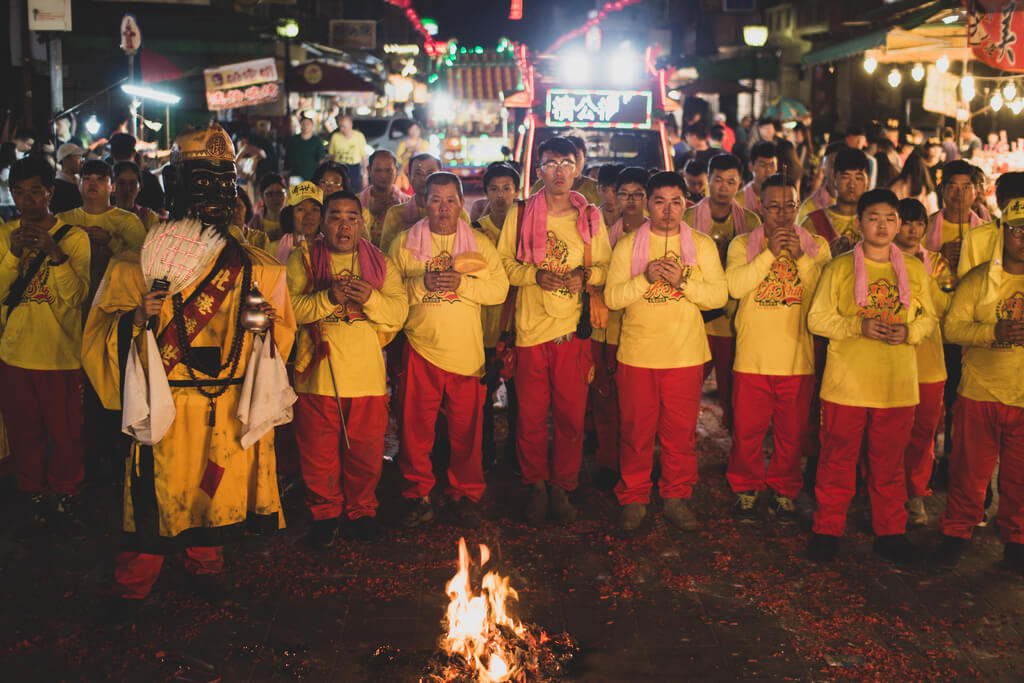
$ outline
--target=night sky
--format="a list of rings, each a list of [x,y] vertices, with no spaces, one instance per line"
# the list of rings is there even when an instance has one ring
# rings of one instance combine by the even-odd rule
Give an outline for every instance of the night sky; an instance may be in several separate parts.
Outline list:
[[[532,50],[543,50],[564,34],[582,25],[587,20],[587,12],[595,7],[595,0],[523,0],[523,20],[510,22],[507,18],[511,0],[416,0],[413,5],[421,17],[435,18],[440,26],[438,38],[445,40],[454,37],[463,45],[493,47],[503,35],[511,40],[525,42]]]

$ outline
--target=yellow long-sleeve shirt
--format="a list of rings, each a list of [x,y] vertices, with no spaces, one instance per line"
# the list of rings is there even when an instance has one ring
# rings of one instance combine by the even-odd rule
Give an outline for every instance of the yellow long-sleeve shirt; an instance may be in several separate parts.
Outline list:
[[[328,342],[332,363],[322,360],[304,376],[295,378],[296,392],[333,397],[336,383],[338,395],[345,398],[386,395],[385,368],[378,333],[401,330],[408,311],[408,298],[397,268],[389,259],[384,284],[380,290],[373,289],[366,303],[361,305],[352,302],[336,305],[329,300],[329,289],[304,294],[308,282],[302,249],[296,249],[289,257],[287,267],[288,288],[296,321],[300,325],[317,323],[321,337]],[[331,271],[334,279],[344,281],[361,276],[357,254],[331,254]],[[300,326],[300,338],[310,333]],[[334,383],[329,372],[331,364],[334,370]]]
[[[397,236],[407,229],[403,217],[406,202],[389,208],[384,216],[381,229],[380,248],[385,254],[390,253],[391,246]],[[471,222],[464,208],[460,211],[460,219],[468,224]],[[420,220],[426,216],[426,209],[421,207],[418,212]],[[371,239],[370,228],[366,223],[367,239]]]
[[[949,264],[939,253],[928,251],[932,266],[932,271],[929,283],[930,292],[938,319],[936,327],[922,342],[915,347],[918,365],[918,380],[920,384],[944,382],[947,377],[944,355],[943,342],[941,326],[951,300],[950,294],[943,291],[943,287],[951,287],[956,281]],[[908,254],[906,258],[914,258]]]
[[[90,288],[84,303],[90,304],[101,281],[112,256],[120,254],[128,250],[141,247],[146,235],[146,229],[136,214],[113,206],[102,214],[91,214],[86,212],[82,206],[57,215],[64,222],[80,227],[90,227],[94,226],[102,228],[110,234],[110,241],[105,245],[91,242],[90,273]]]
[[[998,221],[991,221],[966,232],[963,239],[957,271],[958,277],[962,277],[975,267],[992,259],[993,254],[1002,254],[1002,227]]]
[[[484,348],[495,348],[502,332],[500,327],[503,304],[481,306],[481,318],[484,344]],[[500,228],[494,224],[490,214],[481,217],[477,222],[481,226],[479,231],[490,240],[496,248],[500,233]]]
[[[498,245],[498,252],[511,285],[519,287],[516,302],[516,345],[525,347],[542,344],[575,331],[582,311],[582,300],[580,294],[572,294],[567,290],[545,291],[535,282],[538,269],[563,274],[583,265],[585,244],[576,226],[578,214],[573,212],[563,216],[548,216],[546,257],[541,265],[520,263],[516,258],[518,205],[514,205],[507,214]],[[599,225],[597,233],[591,240],[591,274],[588,284],[599,286],[605,284],[611,252],[607,231]]]
[[[961,396],[978,401],[997,402],[1016,407],[1024,407],[1024,348],[1020,346],[1009,346],[995,341],[995,326],[1001,320],[1024,321],[1024,275],[1009,275],[1001,271],[1001,265],[996,266],[997,272],[992,272],[994,261],[974,267],[959,283],[944,322],[944,332],[948,341],[964,347],[962,376],[958,391]],[[987,296],[985,302],[980,301],[989,287],[996,287],[995,296]]]
[[[842,405],[875,408],[910,406],[919,403],[917,361],[914,347],[930,334],[938,322],[930,294],[929,278],[921,262],[909,258],[905,261],[911,293],[911,305],[908,310],[901,303],[895,271],[889,262],[880,263],[865,259],[869,297],[868,303],[862,308],[856,304],[854,292],[854,255],[852,251],[838,256],[824,268],[808,314],[808,327],[811,333],[830,338],[826,366],[820,393],[822,399]],[[894,345],[862,336],[862,321],[866,318],[878,318],[887,322],[907,324],[908,334],[906,343]]]
[[[508,281],[497,252],[487,236],[474,229],[473,236],[478,251],[487,261],[486,269],[463,275],[455,292],[428,291],[423,282],[427,271],[442,271],[451,268],[455,235],[438,235],[431,232],[431,259],[426,262],[417,261],[412,252],[405,247],[409,231],[402,233],[392,244],[390,256],[403,280],[408,295],[409,313],[404,327],[408,342],[427,361],[448,372],[468,376],[482,376],[485,363],[480,306],[501,304],[508,291]]]
[[[82,307],[89,293],[90,245],[88,234],[73,226],[59,242],[60,249],[69,257],[58,266],[45,259],[24,293],[20,304],[8,314],[8,306],[0,306],[0,360],[12,366],[37,370],[68,370],[81,368],[82,322]],[[10,251],[10,234],[21,225],[19,219],[0,226],[0,305],[6,299],[13,283],[35,257],[36,251],[24,250],[20,259]],[[65,223],[58,218],[49,232],[53,236]]]
[[[815,202],[813,196],[808,196],[801,204],[799,208],[796,220],[797,224],[802,224],[806,217],[812,212],[819,208]]]
[[[846,215],[838,213],[834,210],[834,207],[827,207],[824,211],[836,233],[839,237],[846,236],[853,245],[862,240],[862,236],[857,227],[856,218],[856,214]],[[819,234],[810,215],[801,222],[801,226],[809,231],[813,236]]]
[[[765,244],[759,255],[748,263],[747,258],[748,235],[741,235],[730,243],[725,274],[730,296],[739,301],[734,321],[736,332],[736,353],[733,369],[738,372],[768,375],[805,375],[814,373],[813,338],[806,326],[806,316],[822,270],[832,257],[824,237],[814,237],[819,249],[814,259],[804,252],[796,261],[786,255],[776,258]]]
[[[686,282],[682,289],[675,288],[662,281],[650,284],[643,273],[631,276],[632,255],[636,234],[632,233],[619,240],[613,253],[605,293],[605,301],[611,309],[624,309],[617,358],[621,363],[642,368],[666,369],[701,365],[710,359],[710,349],[703,329],[700,311],[722,307],[728,296],[727,285],[714,241],[702,233],[692,231],[698,265],[683,267]],[[659,236],[652,235],[648,262],[660,258],[679,259],[679,236],[669,238],[667,246]]]
[[[723,308],[725,314],[704,323],[707,334],[712,336],[731,337],[735,336],[734,319],[737,308],[737,300],[730,296]],[[726,245],[737,236],[731,210],[724,221],[717,221],[712,217],[711,225],[709,234],[716,245]],[[748,230],[753,230],[761,224],[761,219],[756,213],[744,208],[744,216]],[[683,220],[689,225],[693,226],[695,207],[691,207],[684,212]],[[742,205],[743,201],[743,190],[738,195],[737,201]],[[724,249],[719,252],[721,257],[728,252]],[[724,257],[721,261],[723,270],[726,266]]]

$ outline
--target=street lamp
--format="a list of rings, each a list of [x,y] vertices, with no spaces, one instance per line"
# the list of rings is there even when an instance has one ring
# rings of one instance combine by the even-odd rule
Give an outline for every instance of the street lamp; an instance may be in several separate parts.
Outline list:
[[[756,103],[757,75],[757,49],[765,45],[768,37],[768,30],[766,26],[762,25],[747,25],[743,27],[743,38],[746,45],[753,48],[752,54],[752,79],[751,102],[751,117],[755,116]]]
[[[278,24],[276,29],[278,36],[284,38],[285,44],[284,67],[285,72],[283,82],[282,94],[284,102],[285,115],[289,116],[289,95],[287,79],[290,66],[290,62],[291,40],[299,35],[299,24],[293,19],[287,19]]]
[[[176,104],[181,100],[180,96],[146,87],[129,84],[124,84],[120,87],[124,93],[140,98],[155,100],[167,104]]]

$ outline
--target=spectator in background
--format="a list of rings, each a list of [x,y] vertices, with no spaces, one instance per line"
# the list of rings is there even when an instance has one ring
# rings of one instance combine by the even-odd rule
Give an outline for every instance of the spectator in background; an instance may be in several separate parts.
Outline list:
[[[986,179],[985,172],[980,168],[974,165],[972,169],[972,174],[976,187],[976,198],[973,206],[973,210],[983,222],[988,222],[992,220],[992,216],[988,206]]]
[[[310,180],[317,167],[326,154],[326,146],[322,138],[315,134],[313,120],[304,116],[300,120],[300,132],[290,137],[286,142],[286,154],[287,172],[293,182],[300,182],[306,180]]]
[[[853,149],[864,151],[868,146],[867,138],[863,128],[852,126],[847,129],[845,139],[847,146]],[[866,154],[868,162],[868,189],[876,188],[878,169],[877,160],[870,154]]]
[[[902,169],[897,176],[889,186],[899,199],[916,199],[924,205],[930,216],[938,210],[938,202],[935,188],[922,154],[916,151],[907,157]]]
[[[721,127],[723,131],[723,135],[721,139],[721,147],[727,152],[732,152],[732,148],[736,141],[736,134],[731,127],[728,127],[726,115],[722,112],[715,114],[714,119],[715,125]]]
[[[982,147],[981,139],[974,134],[973,130],[969,124],[965,124],[961,130],[960,158],[971,160],[977,151],[981,151]],[[947,158],[947,163],[951,160]]]
[[[943,162],[945,161],[943,148],[937,139],[931,138],[923,146],[924,155],[923,159],[934,186],[938,187],[941,176]]]
[[[945,158],[946,162],[954,161],[960,158],[960,152],[955,140],[955,134],[952,127],[943,127],[941,143],[941,147],[945,153]]]
[[[779,130],[774,119],[763,117],[757,121],[757,140],[767,142],[774,142],[779,134]]]
[[[139,196],[137,200],[139,204],[158,212],[164,211],[164,193],[159,181],[153,173],[146,169],[140,164],[142,183]],[[110,137],[110,165],[112,166],[121,161],[130,161],[138,163],[136,157],[136,137],[126,133],[117,133]]]
[[[684,136],[689,149],[686,158],[682,160],[676,160],[676,168],[684,168],[687,160],[696,158],[705,168],[712,157],[718,154],[720,150],[715,150],[710,147],[709,140],[710,135],[707,126],[701,120],[688,125],[684,131]]]
[[[878,172],[877,182],[879,187],[885,188],[890,187],[900,173],[899,160],[894,147],[886,137],[878,141],[874,157],[876,161]]]
[[[328,150],[328,154],[334,161],[347,167],[351,191],[358,193],[364,188],[364,180],[368,175],[367,169],[368,163],[366,152],[367,143],[363,133],[353,128],[353,120],[351,116],[343,115],[338,118],[338,130],[331,137]]]
[[[248,224],[250,229],[265,233],[269,241],[275,241],[280,239],[282,235],[281,226],[281,213],[287,201],[286,180],[278,173],[268,173],[261,178],[258,185],[260,201],[258,209]]]
[[[136,163],[128,161],[117,162],[114,168],[114,203],[116,207],[135,214],[140,220],[147,231],[159,220],[158,214],[153,210],[136,203],[141,187],[141,173]]]
[[[59,151],[62,145],[70,143],[82,148],[84,144],[81,138],[74,134],[73,129],[73,117],[69,114],[60,117],[55,122],[55,130],[54,147]]]
[[[698,159],[692,159],[686,162],[683,171],[683,176],[686,189],[684,194],[689,207],[701,201],[707,195],[708,181],[708,168],[707,164],[702,164]]]
[[[753,177],[735,196],[736,201],[745,209],[760,215],[761,208],[760,201],[761,185],[766,178],[778,172],[778,160],[776,156],[776,146],[773,142],[759,141],[751,148],[748,168]]]
[[[395,186],[398,170],[395,155],[385,149],[379,149],[369,156],[369,183],[359,195],[363,213],[363,219],[371,242],[376,246],[382,244],[383,225],[386,214],[389,209],[404,202],[408,197]]]
[[[61,144],[57,152],[57,158],[59,169],[55,180],[50,207],[51,213],[58,213],[82,206],[82,199],[78,186],[78,175],[82,167],[82,161],[86,150],[80,146],[70,142]]]
[[[797,190],[798,199],[802,188],[802,183],[804,171],[797,154],[796,149],[792,142],[784,138],[779,138],[776,143],[776,156],[778,172],[782,174],[785,178],[792,181]]]
[[[621,207],[616,196],[616,181],[624,166],[620,164],[608,163],[600,167],[597,181],[599,194],[602,202],[599,206],[602,221],[607,229],[612,227],[619,219],[621,215]]]
[[[406,138],[399,143],[395,156],[397,157],[398,167],[402,168],[406,168],[412,157],[418,154],[429,152],[429,143],[426,139],[422,138],[422,128],[418,122],[413,121],[409,125]]]

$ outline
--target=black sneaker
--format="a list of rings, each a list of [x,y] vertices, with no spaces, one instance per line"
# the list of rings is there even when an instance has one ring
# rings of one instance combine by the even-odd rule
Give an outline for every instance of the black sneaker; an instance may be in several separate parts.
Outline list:
[[[119,631],[134,626],[137,621],[139,612],[143,601],[139,599],[121,598],[109,598],[103,604],[100,610],[99,619],[100,623],[112,629]]]
[[[838,548],[838,537],[829,535],[814,533],[808,545],[806,552],[806,559],[817,562],[831,562],[835,558]]]
[[[555,520],[562,524],[573,522],[577,516],[577,510],[569,500],[567,491],[556,485],[551,485],[549,495],[549,500],[552,514]]]
[[[467,497],[463,496],[456,501],[455,512],[455,521],[458,526],[466,528],[479,528],[483,523],[478,504]]]
[[[779,524],[796,524],[799,520],[799,513],[795,501],[791,498],[779,494],[775,494],[769,506],[769,510]]]
[[[612,491],[617,484],[620,478],[619,473],[615,470],[603,467],[598,469],[594,477],[593,484],[595,488],[605,491]]]
[[[540,481],[531,485],[530,489],[529,498],[525,512],[526,521],[533,526],[539,526],[544,522],[547,516],[548,504],[548,498],[546,482]]]
[[[88,537],[88,525],[81,518],[77,511],[79,507],[72,495],[66,494],[58,497],[56,508],[55,519],[57,529],[60,534],[73,539],[80,540]]]
[[[188,584],[195,593],[213,605],[221,605],[230,601],[231,589],[224,579],[223,573],[205,573],[203,574],[188,574]]]
[[[346,520],[341,527],[341,536],[344,540],[349,541],[357,540],[363,542],[369,542],[377,539],[380,534],[380,528],[374,516],[364,516],[358,518]]]
[[[434,510],[429,497],[407,499],[405,511],[399,520],[399,525],[405,528],[410,529],[415,528],[434,519]]]
[[[338,517],[314,520],[310,534],[310,541],[316,547],[324,549],[330,548],[336,543],[338,535],[339,519]]]
[[[757,522],[757,492],[752,490],[738,493],[732,512],[734,519],[741,522]]]
[[[1006,542],[1004,549],[1004,561],[1009,568],[1019,572],[1024,572],[1024,544],[1011,542]]]
[[[917,562],[920,556],[918,549],[913,545],[905,534],[894,534],[892,535],[884,535],[876,537],[873,543],[873,552],[892,562],[902,564],[912,564]]]
[[[936,566],[943,569],[953,569],[957,564],[966,550],[970,540],[946,535],[942,535],[941,541],[932,558],[932,563]]]

